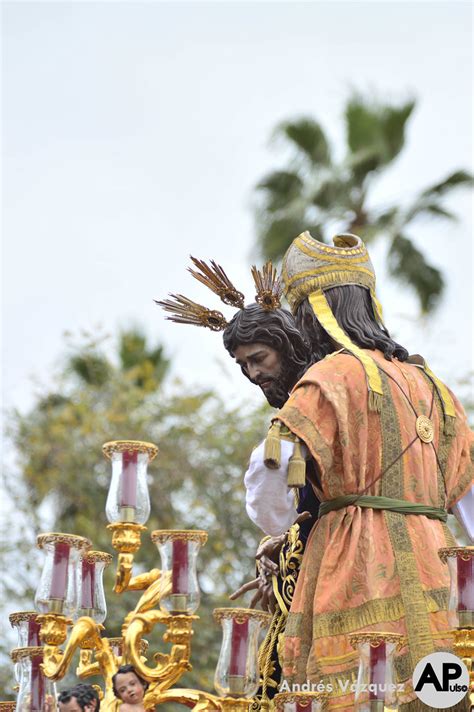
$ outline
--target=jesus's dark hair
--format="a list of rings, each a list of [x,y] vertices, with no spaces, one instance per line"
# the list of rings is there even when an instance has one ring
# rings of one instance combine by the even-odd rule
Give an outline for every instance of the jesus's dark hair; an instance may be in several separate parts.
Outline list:
[[[342,330],[349,336],[352,342],[361,348],[380,350],[388,361],[395,357],[400,361],[406,361],[409,355],[407,350],[393,340],[385,326],[379,325],[375,318],[369,290],[357,285],[345,285],[332,288],[325,291],[325,295],[333,314]],[[319,322],[307,298],[297,308],[295,316],[296,324],[308,343],[311,363],[315,363],[334,351],[337,347]]]
[[[253,343],[262,343],[278,351],[281,355],[283,368],[291,374],[291,387],[297,382],[309,366],[307,346],[301,334],[296,327],[294,318],[288,310],[278,309],[269,311],[254,303],[237,312],[223,332],[223,339],[226,350],[233,356],[236,348],[240,345],[245,345]],[[242,369],[243,374],[248,377],[247,373]]]

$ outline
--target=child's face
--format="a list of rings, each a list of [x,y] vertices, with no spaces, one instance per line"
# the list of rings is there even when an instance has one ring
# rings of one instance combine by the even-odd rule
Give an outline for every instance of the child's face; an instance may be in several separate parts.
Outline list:
[[[119,698],[125,703],[134,705],[139,704],[142,702],[144,695],[144,688],[140,681],[137,677],[134,672],[129,672],[125,673],[121,673],[117,675],[115,683]]]

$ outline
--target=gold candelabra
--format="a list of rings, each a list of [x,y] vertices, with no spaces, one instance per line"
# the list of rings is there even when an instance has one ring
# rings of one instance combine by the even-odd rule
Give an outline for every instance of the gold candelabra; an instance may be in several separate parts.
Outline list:
[[[38,547],[45,551],[46,559],[35,600],[37,612],[20,612],[11,616],[11,623],[19,628],[19,638],[25,645],[12,651],[13,661],[25,658],[40,660],[38,671],[48,681],[60,681],[72,667],[75,656],[80,653],[75,675],[82,679],[99,675],[103,681],[101,708],[105,712],[115,711],[120,703],[114,695],[112,678],[122,664],[132,664],[138,675],[149,683],[143,702],[146,711],[168,702],[180,703],[198,712],[243,712],[251,705],[259,683],[258,668],[248,664],[249,659],[257,659],[256,650],[259,629],[271,619],[267,613],[230,608],[230,620],[243,610],[247,628],[246,646],[242,647],[242,629],[239,649],[232,650],[232,639],[220,652],[220,694],[174,686],[184,674],[192,669],[190,658],[194,623],[198,620],[199,590],[196,573],[196,561],[199,550],[207,541],[207,532],[195,530],[160,530],[151,532],[151,539],[159,548],[163,567],[133,576],[133,564],[150,510],[147,485],[147,465],[159,451],[155,445],[138,441],[117,441],[104,444],[103,453],[112,461],[112,477],[106,508],[113,548],[118,552],[114,591],[119,594],[128,591],[140,591],[141,595],[135,607],[123,620],[121,639],[103,637],[106,606],[102,580],[103,571],[112,561],[111,554],[91,550],[91,542],[83,537],[58,532],[38,536]],[[147,663],[147,642],[144,637],[152,632],[156,625],[164,628],[163,641],[171,646],[169,652],[158,652],[153,655],[154,665]],[[38,712],[32,704],[34,681],[29,668],[29,687],[26,692],[20,688],[21,712]],[[236,663],[243,672],[237,693],[224,685]],[[53,712],[54,704],[49,710],[43,700],[41,712]],[[244,649],[244,657],[233,662],[232,657],[242,655]],[[31,637],[32,623],[36,633]],[[3,703],[6,711],[11,703]]]
[[[109,553],[93,550],[91,542],[84,537],[61,533],[41,534],[37,546],[47,554],[35,599],[36,611],[22,611],[10,615],[10,621],[18,630],[18,647],[11,652],[19,687],[18,702],[0,702],[0,712],[56,712],[54,682],[63,679],[78,653],[76,675],[82,679],[100,675],[103,681],[101,709],[105,712],[116,712],[120,703],[114,695],[113,677],[122,664],[131,664],[139,676],[149,683],[143,702],[145,709],[150,710],[165,703],[178,703],[199,712],[246,712],[260,707],[256,696],[260,681],[257,652],[259,631],[270,622],[270,615],[264,612],[240,608],[215,609],[215,618],[223,627],[223,640],[215,677],[216,694],[200,690],[175,687],[183,675],[191,669],[191,642],[200,596],[196,570],[197,553],[207,540],[207,532],[198,530],[156,530],[150,534],[160,553],[162,567],[133,576],[134,557],[140,548],[150,510],[147,482],[147,466],[159,450],[154,444],[128,440],[107,443],[102,450],[112,464],[112,476],[106,507],[113,548],[118,554],[114,590],[118,595],[128,591],[142,592],[134,609],[125,616],[119,639],[103,636],[106,605],[102,579],[104,570],[113,560]],[[450,566],[451,588],[449,613],[453,625],[454,651],[467,664],[474,687],[474,612],[472,608],[472,590],[474,546],[439,550],[440,557]],[[403,639],[394,633],[360,631],[350,639],[359,652],[359,678],[376,686],[393,678],[393,658]],[[325,709],[327,693],[281,693],[271,702],[262,703],[261,710],[269,708],[278,712],[294,712],[306,707],[312,712]],[[148,644],[145,638],[157,626],[163,626],[163,642],[170,646],[168,652],[155,652],[152,666],[148,661]],[[386,704],[395,705],[397,701],[377,692],[378,698],[370,700],[370,709],[384,709]],[[356,704],[367,704],[362,697]]]

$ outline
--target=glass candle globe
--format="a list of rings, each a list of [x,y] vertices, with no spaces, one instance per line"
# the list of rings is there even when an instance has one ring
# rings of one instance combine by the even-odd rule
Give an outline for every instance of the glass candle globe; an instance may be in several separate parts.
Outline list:
[[[352,635],[349,642],[359,651],[359,665],[354,708],[357,712],[376,712],[394,710],[398,710],[397,688],[394,667],[394,660],[395,652],[405,643],[403,638],[400,634],[374,631]]]
[[[440,558],[448,565],[450,577],[450,594],[448,608],[448,618],[450,625],[454,628],[474,628],[474,545],[465,547],[452,547],[439,550]]]
[[[36,619],[39,614],[35,611],[20,611],[10,614],[9,619],[11,625],[17,632],[18,638],[17,647],[37,647],[42,645],[39,636],[40,626]]]
[[[41,665],[43,661],[43,647],[31,647],[29,648],[17,648],[12,651],[12,659],[18,665],[20,672],[20,683],[17,701],[16,712],[53,712],[57,709],[56,700],[56,689],[54,683],[42,674]]]
[[[37,539],[37,546],[45,551],[46,555],[42,573],[35,597],[35,606],[37,611],[41,613],[55,613],[70,616],[74,614],[76,607],[77,582],[76,584],[78,563],[80,554],[90,548],[91,543],[88,539],[70,534],[52,533],[39,535]]]
[[[103,623],[106,617],[107,612],[103,581],[103,575],[105,568],[112,562],[112,556],[108,553],[97,551],[86,551],[81,554],[79,562],[77,581],[78,586],[77,597],[77,606],[76,617],[84,616],[88,616],[92,618],[98,623]]]
[[[199,530],[156,530],[151,533],[152,540],[157,546],[160,554],[162,575],[161,580],[161,594],[160,607],[163,611],[173,614],[182,614],[191,615],[197,610],[200,600],[200,593],[196,569],[198,552],[207,540],[207,533]]]
[[[103,453],[112,461],[112,476],[106,504],[106,515],[109,523],[126,522],[144,525],[150,516],[150,502],[148,489],[147,474],[148,463],[156,456],[158,449],[154,444],[138,441],[115,441],[104,444]]]
[[[229,608],[221,608],[214,611],[215,620],[221,623],[223,630],[223,639],[214,679],[215,688],[220,696],[225,696],[249,698],[254,696],[258,689],[260,678],[258,663],[258,645],[259,631],[268,625],[271,619],[270,614],[264,612],[247,609]]]

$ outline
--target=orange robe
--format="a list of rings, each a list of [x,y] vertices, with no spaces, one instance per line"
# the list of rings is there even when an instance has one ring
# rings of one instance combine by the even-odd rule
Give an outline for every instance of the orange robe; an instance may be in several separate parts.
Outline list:
[[[353,694],[344,693],[339,681],[357,681],[358,656],[347,641],[350,633],[375,630],[402,633],[409,641],[395,661],[398,680],[406,683],[401,708],[405,712],[424,709],[413,693],[410,677],[418,660],[433,651],[452,649],[447,614],[449,578],[448,567],[439,560],[438,548],[457,545],[446,524],[426,517],[350,506],[327,514],[316,523],[309,537],[286,627],[283,660],[283,677],[290,683],[321,682],[332,686],[330,709],[353,710]],[[381,372],[384,393],[381,413],[368,411],[368,391],[364,370],[356,358],[346,353],[333,354],[310,368],[297,385],[277,417],[305,443],[319,467],[321,486],[314,489],[322,502],[347,494],[380,495],[448,509],[467,493],[472,483],[472,438],[463,409],[453,395],[457,413],[455,434],[447,435],[441,401],[435,388],[422,368],[406,363],[387,361],[379,351],[370,351]],[[417,415],[430,416],[435,430],[433,444],[423,443],[417,436],[415,427]],[[385,470],[383,477],[366,489]],[[397,459],[413,439],[414,443]]]

